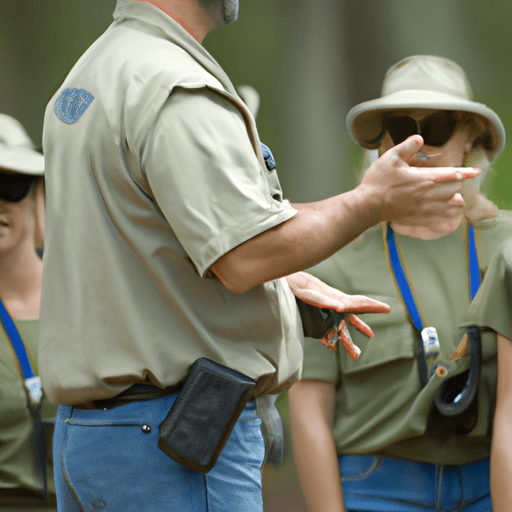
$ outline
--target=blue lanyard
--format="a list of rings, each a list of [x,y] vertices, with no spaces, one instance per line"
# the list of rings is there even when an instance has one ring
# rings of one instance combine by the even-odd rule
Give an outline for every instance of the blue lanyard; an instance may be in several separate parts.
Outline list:
[[[13,321],[1,300],[0,301],[0,319],[17,357],[23,376],[24,380],[26,380],[34,377],[34,373],[23,342]]]
[[[478,255],[476,247],[474,231],[473,227],[470,225],[468,225],[468,260],[470,291],[471,300],[473,300],[479,289],[481,282],[481,275],[478,262]]]
[[[424,327],[423,321],[401,261],[396,244],[394,232],[389,222],[387,226],[386,239],[389,256],[395,279],[414,326],[421,332]],[[470,296],[472,301],[477,292],[481,282],[481,276],[479,266],[473,226],[468,225],[468,252],[468,265]]]
[[[42,396],[42,389],[39,377],[34,374],[25,346],[17,329],[12,319],[2,301],[0,299],[0,320],[15,352],[21,370],[24,383],[30,395],[30,399],[28,404],[34,426],[34,433],[36,438],[35,457],[36,463],[41,477],[43,500],[45,504],[47,503],[48,489],[46,462],[45,428],[41,418],[41,414],[40,407],[34,407],[32,401],[40,405]]]

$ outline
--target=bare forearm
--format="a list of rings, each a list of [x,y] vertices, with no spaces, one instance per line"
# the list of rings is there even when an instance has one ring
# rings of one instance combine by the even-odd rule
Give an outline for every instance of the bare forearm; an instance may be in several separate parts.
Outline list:
[[[510,485],[512,478],[512,456],[511,452],[512,442],[512,424],[510,416],[503,420],[496,418],[493,436],[491,458],[491,492],[493,508],[494,512],[510,512],[512,509],[512,486]]]
[[[307,426],[298,433],[296,428],[293,437],[293,449],[296,468],[303,493],[309,512],[345,512],[343,496],[337,457],[332,434]]]
[[[511,401],[512,395],[512,343],[508,338],[498,333],[497,338],[498,366],[496,410],[495,414],[493,432],[491,454],[491,494],[494,512],[509,512],[512,508],[512,487],[510,483],[512,479],[512,411]]]
[[[355,190],[315,203],[292,205],[299,211],[292,219],[249,240],[231,251],[211,267],[225,285],[234,292],[241,293],[261,283],[308,268],[327,258],[380,220],[377,207],[372,207],[371,202],[364,197],[360,189]]]
[[[336,448],[332,432],[335,390],[333,383],[320,381],[306,381],[298,381],[288,392],[290,408],[291,434],[295,463],[302,490],[310,512],[345,512]]]

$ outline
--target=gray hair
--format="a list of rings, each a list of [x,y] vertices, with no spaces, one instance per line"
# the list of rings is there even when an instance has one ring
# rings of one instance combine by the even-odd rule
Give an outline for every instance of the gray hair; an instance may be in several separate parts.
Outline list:
[[[238,0],[198,0],[205,10],[207,12],[214,18],[220,14],[223,21],[226,24],[230,23],[236,20],[238,16]]]

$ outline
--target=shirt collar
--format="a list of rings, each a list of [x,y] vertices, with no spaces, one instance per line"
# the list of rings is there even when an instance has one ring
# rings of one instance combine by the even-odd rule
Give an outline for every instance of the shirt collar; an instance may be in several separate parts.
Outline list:
[[[209,52],[190,34],[176,21],[157,7],[149,3],[130,0],[117,0],[116,8],[113,15],[115,22],[121,23],[125,20],[136,20],[150,27],[160,36],[181,47],[210,73],[220,81],[226,91],[238,98],[238,95],[230,79],[221,67]]]

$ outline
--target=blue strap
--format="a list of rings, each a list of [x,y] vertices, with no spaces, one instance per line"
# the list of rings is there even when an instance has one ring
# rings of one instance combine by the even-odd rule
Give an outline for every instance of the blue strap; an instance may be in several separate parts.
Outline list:
[[[408,310],[410,318],[417,330],[421,332],[424,327],[424,325],[406,276],[397,250],[394,232],[390,225],[388,223],[386,236],[387,240],[390,260],[398,287]]]
[[[34,399],[39,405],[42,395],[42,391],[39,377],[35,376],[23,342],[19,333],[12,319],[2,301],[0,299],[0,319],[17,357],[23,376],[24,383],[31,397],[28,404],[34,426],[34,432],[36,439],[35,453],[38,473],[41,479],[43,497],[43,501],[46,505],[48,494],[48,483],[46,465],[46,455],[45,428],[41,418],[41,412],[40,407],[34,407],[30,400]]]
[[[1,300],[0,301],[0,319],[15,352],[21,369],[23,374],[23,378],[26,380],[35,376],[27,354],[24,344],[14,323]]]
[[[388,223],[386,237],[390,260],[395,278],[404,302],[408,310],[410,318],[417,330],[421,332],[424,328],[424,324],[421,315],[419,311],[406,275],[400,259],[396,244],[394,231]],[[471,301],[477,292],[481,282],[481,276],[479,266],[473,227],[468,225],[468,266]]]
[[[469,272],[470,290],[471,300],[473,300],[480,286],[481,282],[481,275],[479,267],[477,250],[475,241],[474,230],[472,226],[468,226],[468,246]]]

